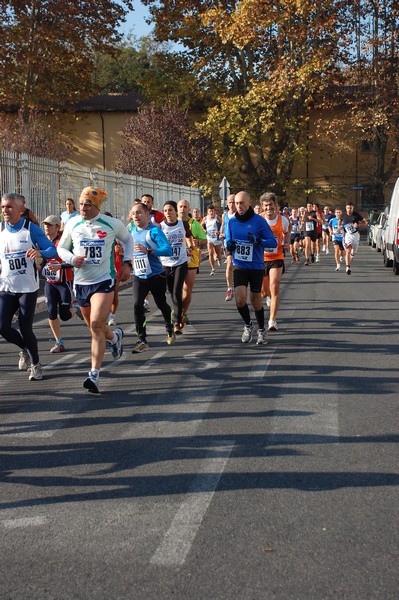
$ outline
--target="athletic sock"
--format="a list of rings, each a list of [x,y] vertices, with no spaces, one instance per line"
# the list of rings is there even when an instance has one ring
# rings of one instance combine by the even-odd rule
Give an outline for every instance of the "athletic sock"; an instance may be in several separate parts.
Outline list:
[[[264,307],[262,306],[261,310],[255,311],[255,315],[259,330],[260,329],[264,329],[265,320],[264,318],[265,310],[264,312]]]
[[[246,304],[242,307],[237,307],[239,313],[244,321],[245,324],[249,326],[251,323],[250,311],[249,310],[248,304]]]

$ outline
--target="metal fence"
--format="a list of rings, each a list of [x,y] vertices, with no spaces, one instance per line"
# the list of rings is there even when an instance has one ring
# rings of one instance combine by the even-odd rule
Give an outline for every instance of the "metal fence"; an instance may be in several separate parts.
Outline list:
[[[200,189],[134,176],[84,167],[68,162],[60,162],[44,158],[35,157],[31,155],[0,151],[0,193],[17,192],[25,196],[27,205],[38,217],[40,221],[50,214],[59,215],[65,208],[65,199],[70,197],[77,201],[83,188],[90,185],[95,185],[103,188],[107,191],[108,199],[105,205],[105,209],[121,219],[126,221],[134,200],[146,192],[154,196],[154,205],[161,209],[165,201],[172,200],[187,199],[192,207],[199,207],[202,215],[204,208],[204,202]]]

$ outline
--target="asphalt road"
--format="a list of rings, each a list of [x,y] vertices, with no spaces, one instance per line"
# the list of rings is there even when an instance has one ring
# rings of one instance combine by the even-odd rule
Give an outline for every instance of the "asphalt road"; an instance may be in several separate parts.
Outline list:
[[[129,287],[122,288],[118,318],[125,331],[125,355],[114,364],[108,353],[101,379],[102,395],[90,395],[81,387],[89,365],[89,339],[84,325],[78,319],[64,326],[67,354],[50,355],[49,331],[44,314],[38,315],[36,327],[46,378],[41,382],[29,382],[26,373],[17,371],[18,351],[1,340],[0,391],[0,594],[1,600],[93,599],[176,600],[288,600],[397,600],[399,596],[399,460],[398,405],[399,375],[398,278],[382,266],[382,257],[363,243],[353,265],[353,275],[335,271],[331,254],[312,266],[288,265],[283,281],[278,333],[270,334],[267,347],[241,344],[242,325],[233,302],[226,303],[223,267],[211,278],[207,264],[203,265],[189,313],[192,323],[173,347],[166,346],[164,327],[153,303],[149,314],[150,350],[142,355],[130,354],[135,341]]]

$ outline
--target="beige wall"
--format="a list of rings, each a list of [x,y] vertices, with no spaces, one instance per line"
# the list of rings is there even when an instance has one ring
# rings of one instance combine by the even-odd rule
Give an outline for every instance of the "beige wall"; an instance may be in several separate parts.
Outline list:
[[[65,132],[72,138],[75,148],[69,159],[71,161],[84,166],[88,166],[113,171],[115,166],[115,160],[119,152],[123,140],[118,132],[124,127],[127,121],[132,115],[132,113],[96,113],[82,113],[75,116],[74,122],[65,126]]]
[[[362,192],[352,187],[366,182],[371,174],[372,158],[370,153],[362,151],[362,140],[348,137],[344,127],[337,139],[330,138],[326,133],[326,127],[336,114],[325,111],[313,115],[308,128],[303,134],[304,140],[308,140],[307,150],[295,160],[291,183],[288,193],[288,202],[293,206],[302,204],[308,191],[311,200],[323,202],[340,203],[350,200],[359,206],[362,201]],[[65,126],[65,130],[69,133],[76,146],[70,160],[78,164],[112,171],[115,167],[115,161],[123,141],[119,133],[126,123],[135,113],[105,113],[83,113],[76,115],[73,123]],[[388,186],[386,197],[390,197],[391,189],[399,174],[399,168],[392,178],[392,185]]]

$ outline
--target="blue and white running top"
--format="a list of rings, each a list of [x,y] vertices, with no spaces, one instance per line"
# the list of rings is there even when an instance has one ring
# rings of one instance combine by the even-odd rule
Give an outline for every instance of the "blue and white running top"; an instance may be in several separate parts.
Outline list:
[[[16,224],[12,225],[4,222],[4,227],[0,233],[0,261],[1,265],[0,282],[0,291],[15,293],[30,293],[39,290],[39,285],[35,260],[26,257],[26,252],[32,248],[39,248],[41,254],[44,258],[49,259],[57,257],[57,250],[50,240],[46,237],[42,229],[33,223],[21,218]]]
[[[182,221],[178,220],[175,224],[169,225],[166,220],[161,223],[161,228],[165,235],[169,243],[172,247],[172,256],[162,256],[161,259],[162,265],[170,267],[178,266],[188,261],[186,241],[186,231]]]
[[[172,256],[172,247],[169,243],[165,235],[161,229],[151,222],[146,229],[139,229],[133,225],[129,231],[135,245],[139,244],[147,248],[148,250],[152,248],[155,252],[151,253],[134,250],[133,263],[133,271],[135,276],[141,279],[146,279],[165,272],[159,256]]]

